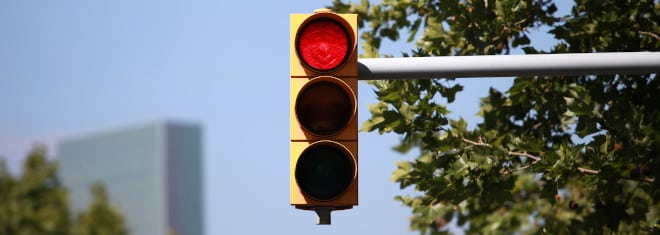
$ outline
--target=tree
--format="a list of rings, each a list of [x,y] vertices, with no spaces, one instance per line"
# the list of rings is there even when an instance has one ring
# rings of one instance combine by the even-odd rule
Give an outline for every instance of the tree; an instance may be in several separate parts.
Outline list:
[[[122,215],[116,208],[112,206],[108,200],[107,191],[102,183],[96,183],[91,187],[90,191],[93,195],[93,199],[90,203],[88,208],[77,217],[76,222],[73,228],[73,235],[124,235],[128,234],[128,230],[126,228],[126,223]]]
[[[395,197],[412,210],[411,228],[426,234],[446,233],[445,224],[452,220],[465,227],[468,233],[489,234],[532,233],[587,234],[610,233],[660,233],[660,155],[660,87],[656,74],[634,75],[544,77],[518,77],[507,91],[492,90],[482,99],[480,115],[484,119],[469,131],[465,120],[448,118],[449,111],[444,103],[451,103],[463,87],[451,79],[372,81],[379,102],[370,106],[371,117],[362,126],[363,131],[399,134],[402,140],[394,149],[401,152],[419,149],[420,155],[413,161],[399,162],[391,178],[403,188],[412,187],[420,193]],[[529,54],[628,51],[656,51],[660,49],[660,5],[659,1],[577,0],[569,15],[556,17],[557,6],[550,0],[503,0],[383,1],[376,5],[364,0],[359,5],[334,1],[331,8],[336,12],[358,13],[364,57],[378,57],[382,39],[397,41],[403,35],[409,43],[415,41],[416,47],[402,56],[439,56],[507,54],[516,47]],[[546,26],[559,42],[549,51],[537,50],[529,37],[531,29]]]
[[[81,220],[71,223],[70,218],[68,193],[58,179],[56,163],[46,158],[46,147],[37,145],[28,155],[24,162],[21,176],[15,179],[7,169],[4,159],[0,159],[0,234],[31,235],[38,235],[54,234],[58,235],[75,234],[88,234],[77,232],[82,228],[93,231],[111,231],[115,233],[91,233],[95,234],[127,234],[122,214],[108,206],[105,188],[101,185],[97,185],[92,188],[94,199],[85,213],[79,217],[87,218],[86,214],[94,214],[91,219]],[[72,227],[78,229],[73,231]]]
[[[68,198],[56,175],[56,165],[46,159],[44,147],[38,146],[29,153],[24,163],[21,177],[15,180],[8,171],[3,161],[0,171],[0,196],[0,231],[4,234],[30,235],[35,234],[67,234],[69,225]]]

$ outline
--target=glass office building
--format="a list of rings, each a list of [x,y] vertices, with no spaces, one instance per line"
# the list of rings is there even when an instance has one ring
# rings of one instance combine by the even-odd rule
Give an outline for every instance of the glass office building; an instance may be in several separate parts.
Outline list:
[[[106,186],[111,203],[124,214],[131,234],[138,235],[168,234],[172,231],[179,235],[201,235],[203,228],[203,216],[201,144],[201,129],[195,125],[166,122],[160,122],[135,127],[114,130],[63,140],[57,144],[60,180],[69,189],[72,211],[77,214],[86,208],[91,199],[90,186],[97,182],[101,182]]]

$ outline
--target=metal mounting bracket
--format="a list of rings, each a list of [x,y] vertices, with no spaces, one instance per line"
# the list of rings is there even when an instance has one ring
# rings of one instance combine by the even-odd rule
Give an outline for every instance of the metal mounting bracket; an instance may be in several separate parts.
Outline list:
[[[317,225],[330,225],[331,223],[331,211],[335,208],[331,207],[319,207],[317,208],[313,208],[317,215],[318,216]]]

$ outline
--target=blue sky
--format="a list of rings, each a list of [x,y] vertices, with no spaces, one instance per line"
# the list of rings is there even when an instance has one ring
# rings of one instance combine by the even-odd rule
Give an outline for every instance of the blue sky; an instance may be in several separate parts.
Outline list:
[[[410,210],[393,200],[393,196],[412,192],[399,190],[399,186],[389,180],[396,161],[411,159],[390,150],[400,137],[392,135],[381,136],[375,133],[360,133],[359,152],[359,205],[352,210],[333,212],[332,226],[316,226],[314,212],[298,210],[289,205],[289,106],[289,67],[288,63],[289,13],[308,13],[329,4],[330,0],[284,2],[280,1],[127,1],[62,1],[0,1],[0,155],[8,159],[11,169],[15,171],[20,167],[20,161],[34,143],[47,143],[51,154],[55,153],[54,144],[60,139],[160,120],[186,121],[202,125],[204,136],[205,234],[408,234]],[[461,116],[473,121],[478,110],[478,98],[484,96],[490,85],[502,89],[511,84],[511,79],[458,79],[466,87],[451,107],[455,116]],[[361,82],[359,86],[359,118],[361,123],[369,117],[367,105],[376,101],[371,86]],[[383,50],[397,55],[407,45],[386,43]],[[537,37],[550,41],[541,31]]]

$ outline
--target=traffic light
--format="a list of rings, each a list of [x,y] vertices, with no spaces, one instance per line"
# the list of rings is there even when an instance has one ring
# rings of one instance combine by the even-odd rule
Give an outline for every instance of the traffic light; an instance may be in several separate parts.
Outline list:
[[[357,54],[356,50],[357,14],[336,14],[322,8],[313,14],[291,14],[290,19],[291,38],[290,43],[290,146],[290,203],[299,209],[314,210],[319,214],[320,224],[330,224],[329,212],[333,210],[349,209],[358,204],[358,172],[357,99]]]

